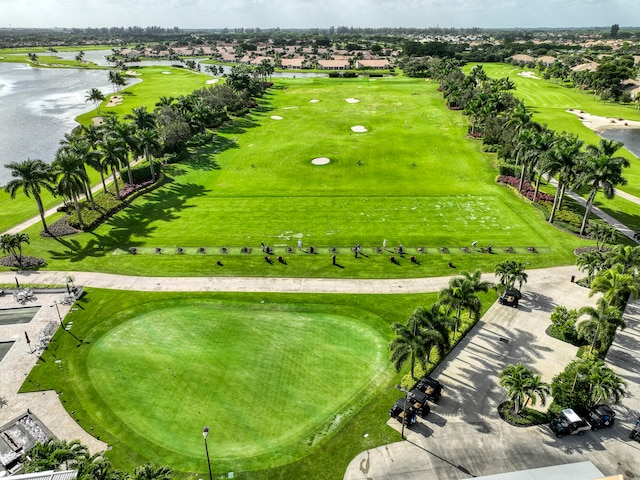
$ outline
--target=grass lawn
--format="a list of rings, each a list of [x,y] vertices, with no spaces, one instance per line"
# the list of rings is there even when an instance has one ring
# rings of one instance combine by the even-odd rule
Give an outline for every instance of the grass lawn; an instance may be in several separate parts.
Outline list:
[[[210,425],[209,447],[214,471],[222,473],[229,471],[243,472],[239,478],[341,478],[349,461],[360,451],[395,440],[397,433],[385,426],[390,406],[399,394],[392,386],[400,381],[388,362],[388,341],[393,337],[389,325],[395,321],[404,322],[416,306],[434,303],[437,295],[321,295],[193,293],[189,294],[149,293],[90,289],[77,310],[68,315],[64,322],[73,322],[70,332],[60,329],[23,385],[22,391],[56,389],[66,408],[81,425],[113,447],[107,454],[117,468],[128,469],[147,460],[172,466],[177,472],[207,474],[201,435],[203,425]],[[482,294],[484,310],[496,299],[496,293]]]
[[[466,138],[466,117],[446,109],[434,83],[404,78],[338,80],[319,78],[278,80],[257,111],[221,130],[215,142],[194,154],[188,162],[165,168],[169,181],[91,233],[55,240],[40,239],[38,225],[29,230],[32,241],[28,254],[46,257],[50,268],[166,275],[268,275],[374,277],[404,277],[449,274],[448,260],[460,268],[492,270],[495,263],[507,257],[503,248],[516,247],[516,256],[537,266],[574,263],[572,248],[588,243],[568,235],[545,223],[540,213],[495,183],[494,156],[482,152],[480,143]],[[284,253],[287,246],[295,246],[298,238],[324,251],[337,246],[341,270],[331,265],[329,256],[287,256],[287,265],[267,265],[258,247],[262,241]],[[418,264],[391,266],[387,255],[353,259],[349,248],[360,242],[368,254],[385,239],[390,247],[403,244],[411,256],[422,246],[428,250]],[[146,93],[139,90],[146,82],[131,88],[132,102],[124,101],[122,109],[152,103],[159,94],[173,94],[161,88],[167,75],[154,75],[158,83]],[[217,256],[121,254],[133,246],[148,252],[159,246],[167,254],[179,247],[195,249],[201,246]],[[476,239],[481,246],[493,245],[496,255],[462,255],[460,248],[469,246]],[[252,247],[256,256],[225,255],[222,269],[214,264],[223,245],[238,253],[242,246]],[[330,157],[328,166],[311,165],[312,158]],[[351,126],[364,125],[367,133],[352,133]],[[532,245],[540,253],[534,256],[526,251]],[[448,247],[449,255],[440,253],[440,247]],[[346,98],[357,98],[359,103],[347,103]]]

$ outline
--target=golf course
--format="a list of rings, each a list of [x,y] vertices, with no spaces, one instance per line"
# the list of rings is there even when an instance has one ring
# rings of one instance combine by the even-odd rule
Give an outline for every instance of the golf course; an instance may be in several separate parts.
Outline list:
[[[216,129],[210,143],[190,150],[186,159],[161,164],[161,182],[91,231],[53,238],[41,236],[41,222],[24,230],[31,240],[24,253],[47,260],[44,269],[171,277],[206,276],[352,278],[404,278],[452,275],[465,271],[493,272],[498,261],[517,260],[532,268],[575,264],[575,248],[595,245],[592,239],[573,235],[547,222],[542,210],[497,182],[497,154],[483,151],[482,141],[467,137],[469,120],[462,112],[448,109],[435,81],[397,76],[382,77],[277,79],[253,109]],[[169,465],[183,478],[204,478],[208,468],[202,453],[202,426],[212,424],[208,447],[216,473],[236,472],[237,478],[340,478],[348,462],[360,452],[398,439],[385,424],[404,372],[397,373],[388,358],[393,322],[405,323],[416,307],[434,304],[438,295],[372,295],[165,293],[90,289],[66,319],[68,330],[60,329],[22,386],[22,391],[55,390],[72,418],[110,447],[107,457],[119,468],[129,469],[147,461]],[[573,133],[594,144],[599,138],[566,109],[583,109],[593,114],[640,119],[631,107],[603,104],[569,87],[518,76],[515,66],[484,65],[489,76],[510,77],[538,122]],[[184,94],[205,86],[208,76],[174,68],[140,67],[140,82],[119,93],[124,100],[107,113],[122,116],[143,105],[152,111],[159,96]],[[20,195],[13,201],[2,193],[3,229],[37,214],[35,202]],[[607,200],[599,193],[595,204],[615,216],[622,211],[629,227],[640,228],[640,207],[622,199]],[[631,163],[626,191],[639,195],[640,161],[625,151]],[[458,341],[473,323],[465,313],[452,338]],[[478,295],[483,313],[498,296],[492,291]],[[78,118],[86,126],[99,114],[95,111]],[[543,181],[541,191],[554,194],[554,187]],[[45,205],[52,207],[57,200],[44,196]],[[49,223],[65,216],[56,212]]]

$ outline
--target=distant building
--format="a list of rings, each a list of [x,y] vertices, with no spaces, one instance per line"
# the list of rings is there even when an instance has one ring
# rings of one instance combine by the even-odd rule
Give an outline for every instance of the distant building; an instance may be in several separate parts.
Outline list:
[[[349,68],[349,61],[345,60],[318,60],[318,69],[337,70],[344,70]]]
[[[357,60],[355,64],[355,68],[370,69],[388,69],[390,66],[389,61],[385,59],[373,59],[371,60]]]

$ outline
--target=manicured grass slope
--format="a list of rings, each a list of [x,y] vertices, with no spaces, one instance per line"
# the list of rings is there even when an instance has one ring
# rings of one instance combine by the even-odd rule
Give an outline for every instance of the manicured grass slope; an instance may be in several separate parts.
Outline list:
[[[547,225],[539,212],[496,184],[491,156],[480,152],[480,144],[465,137],[467,118],[446,109],[434,83],[402,78],[337,80],[322,78],[278,81],[255,113],[223,129],[214,144],[200,151],[185,164],[167,166],[168,184],[139,200],[94,232],[69,239],[33,241],[33,248],[49,260],[49,268],[75,268],[145,274],[213,274],[212,261],[185,255],[178,260],[165,257],[110,255],[115,250],[136,247],[217,247],[256,247],[263,241],[272,246],[294,245],[300,237],[306,246],[336,246],[346,255],[353,244],[379,245],[385,237],[390,245],[421,246],[459,248],[477,240],[483,245],[524,247],[534,246],[548,253],[525,259],[538,266],[573,262],[571,248],[584,243]],[[230,258],[214,274],[344,276],[401,276],[441,274],[448,260],[437,255],[421,258],[422,271],[392,270],[369,259],[354,271],[345,255],[342,271],[308,257],[291,259],[287,272],[276,272],[260,258]],[[469,256],[459,260],[461,268],[491,268],[500,259]],[[332,159],[330,165],[314,166],[310,160],[322,156]],[[368,133],[352,133],[350,126],[365,125]],[[346,98],[357,98],[360,103],[346,103]],[[282,116],[283,120],[271,120],[272,115]]]
[[[23,390],[56,389],[67,408],[82,426],[113,446],[108,455],[119,468],[129,468],[148,460],[169,464],[179,472],[206,472],[202,449],[202,426],[211,426],[209,442],[214,468],[219,472],[264,469],[258,478],[276,478],[284,467],[314,476],[314,470],[335,472],[324,478],[335,478],[358,451],[390,441],[392,432],[384,425],[390,403],[397,394],[388,361],[389,323],[405,320],[416,305],[432,303],[436,295],[350,296],[339,295],[173,294],[89,290],[86,301],[65,320],[74,322],[70,333],[60,330],[24,384]],[[353,435],[352,429],[370,432],[370,436]],[[287,478],[305,478],[296,474]]]

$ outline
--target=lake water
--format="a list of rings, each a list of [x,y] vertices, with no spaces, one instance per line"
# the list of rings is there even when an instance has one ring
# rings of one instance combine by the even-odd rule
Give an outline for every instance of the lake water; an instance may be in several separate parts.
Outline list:
[[[626,149],[633,153],[636,157],[640,158],[640,129],[606,129],[598,133],[600,136],[607,139],[619,141],[623,143]]]
[[[75,117],[94,108],[93,102],[85,102],[86,92],[92,88],[98,88],[105,94],[111,91],[107,71],[66,69],[35,69],[23,64],[0,63],[0,185],[4,185],[11,179],[9,171],[3,166],[8,163],[34,157],[50,164],[64,134],[69,132],[76,126]]]

